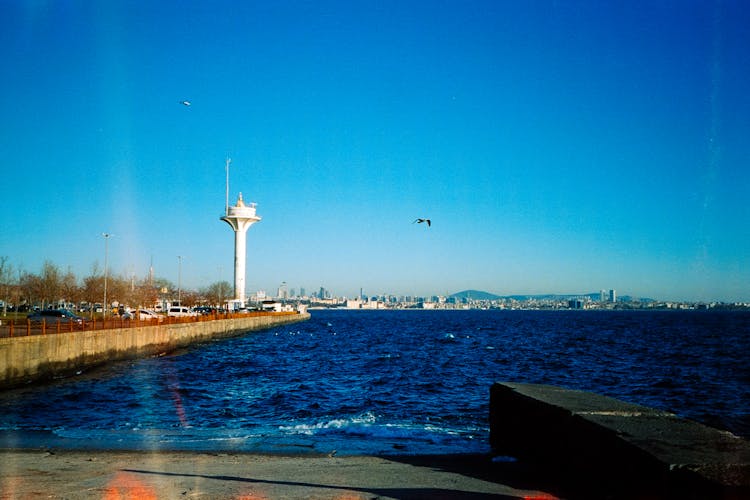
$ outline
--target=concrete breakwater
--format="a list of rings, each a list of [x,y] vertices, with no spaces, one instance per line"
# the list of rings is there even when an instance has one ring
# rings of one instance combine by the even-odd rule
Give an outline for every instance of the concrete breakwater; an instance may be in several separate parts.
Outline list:
[[[7,389],[31,382],[46,380],[107,362],[160,354],[212,339],[236,336],[249,331],[260,330],[310,319],[309,313],[270,313],[245,317],[186,323],[166,324],[154,324],[140,327],[89,331],[76,331],[57,334],[25,336],[10,338],[0,338],[0,389]]]
[[[750,499],[750,443],[738,436],[685,419],[668,412],[625,402],[593,393],[552,386],[506,382],[493,384],[490,395],[490,441],[495,452],[542,464],[553,482],[568,485],[589,498],[666,498],[703,500],[708,499]]]

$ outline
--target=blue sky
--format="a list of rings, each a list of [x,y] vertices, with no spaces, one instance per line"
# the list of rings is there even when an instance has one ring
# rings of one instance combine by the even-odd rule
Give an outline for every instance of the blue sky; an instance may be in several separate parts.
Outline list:
[[[114,273],[145,277],[152,259],[156,274],[176,282],[181,254],[183,286],[198,288],[222,279],[232,282],[233,234],[221,220],[225,200],[224,158],[231,157],[230,198],[256,202],[263,220],[248,231],[247,289],[274,292],[281,282],[311,291],[323,286],[338,294],[446,294],[470,288],[499,293],[582,293],[613,288],[619,293],[670,300],[750,300],[750,50],[750,7],[744,1],[564,2],[459,1],[299,2],[46,2],[0,1],[0,49],[4,76],[0,81],[0,157],[2,172],[0,252],[18,269],[37,273],[46,259],[83,277],[104,261],[103,231],[114,234],[109,243],[109,265]],[[412,223],[418,216],[432,219],[432,227]]]

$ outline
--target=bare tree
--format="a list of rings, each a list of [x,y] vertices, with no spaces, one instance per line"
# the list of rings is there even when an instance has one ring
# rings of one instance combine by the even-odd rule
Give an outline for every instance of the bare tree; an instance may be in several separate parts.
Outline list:
[[[183,289],[181,292],[181,305],[189,307],[195,306],[198,302],[198,294],[196,291]]]
[[[92,317],[94,312],[93,304],[101,301],[103,297],[104,285],[104,276],[97,273],[97,268],[95,267],[92,271],[91,275],[87,276],[83,279],[82,294],[83,299],[92,305],[91,311]]]
[[[14,274],[12,265],[8,264],[8,256],[0,256],[0,298],[3,302],[2,312],[3,316],[7,315],[7,310],[8,302],[11,297],[13,289],[15,286],[13,275]]]
[[[122,276],[113,276],[109,275],[107,282],[107,301],[109,302],[108,306],[114,303],[124,305],[127,301],[127,297],[129,296],[130,288],[130,281]]]
[[[136,283],[129,301],[132,306],[146,307],[151,308],[158,300],[158,295],[159,289],[152,284],[153,280],[151,276],[147,276],[141,281]]]
[[[230,296],[232,292],[232,285],[226,281],[220,281],[212,284],[206,288],[202,289],[201,293],[211,305],[217,305],[221,306]]]
[[[27,304],[32,305],[40,300],[41,300],[42,292],[41,278],[39,276],[24,271],[19,278],[19,289],[21,298],[26,301]]]
[[[40,277],[40,297],[42,300],[43,304],[55,302],[63,297],[61,296],[62,284],[61,274],[59,269],[55,264],[50,261],[45,261],[43,265]]]
[[[61,278],[60,285],[60,290],[63,298],[68,302],[78,303],[81,299],[81,289],[78,283],[77,278],[73,272],[69,269]]]
[[[95,262],[92,266],[90,275],[84,277],[80,282],[75,274],[69,269],[63,274],[55,264],[46,260],[39,275],[20,271],[17,280],[13,279],[14,271],[8,263],[8,257],[0,257],[0,299],[7,303],[7,297],[13,297],[16,302],[24,300],[30,305],[39,304],[44,307],[59,300],[63,300],[76,303],[87,300],[91,305],[103,302],[105,279],[100,266]],[[132,277],[128,278],[109,274],[107,278],[107,302],[130,306],[143,306],[150,307],[157,303],[160,297],[167,299],[174,296],[178,293],[174,284],[163,278],[147,277],[137,283]],[[225,282],[211,286],[214,294],[210,300],[220,302],[229,294],[230,285]],[[181,292],[184,305],[195,305],[203,299],[196,291],[183,289]],[[92,316],[95,311],[92,307]]]

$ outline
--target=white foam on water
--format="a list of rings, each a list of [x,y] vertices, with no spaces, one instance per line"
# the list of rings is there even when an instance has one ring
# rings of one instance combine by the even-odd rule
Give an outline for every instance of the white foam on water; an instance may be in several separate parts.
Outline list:
[[[364,414],[344,419],[334,419],[324,422],[299,424],[290,426],[279,426],[279,430],[283,433],[292,434],[312,435],[324,433],[332,431],[335,432],[351,432],[359,428],[365,429],[371,426],[376,422],[376,416],[369,412]]]
[[[278,430],[285,435],[298,435],[330,438],[338,435],[342,438],[357,438],[377,440],[398,441],[405,440],[432,443],[438,443],[460,439],[470,441],[474,438],[471,434],[467,434],[465,429],[460,430],[433,424],[426,424],[387,422],[381,422],[371,411],[363,414],[341,419],[333,419],[325,421],[279,426]]]

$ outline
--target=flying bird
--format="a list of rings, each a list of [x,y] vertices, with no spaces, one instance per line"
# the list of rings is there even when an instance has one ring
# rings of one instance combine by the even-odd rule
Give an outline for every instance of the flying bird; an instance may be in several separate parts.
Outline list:
[[[430,219],[418,218],[412,223],[427,223],[428,226],[431,226],[431,221]]]
[[[182,100],[184,101],[180,101],[180,105],[181,104],[185,106],[191,106],[191,102],[186,100]]]

